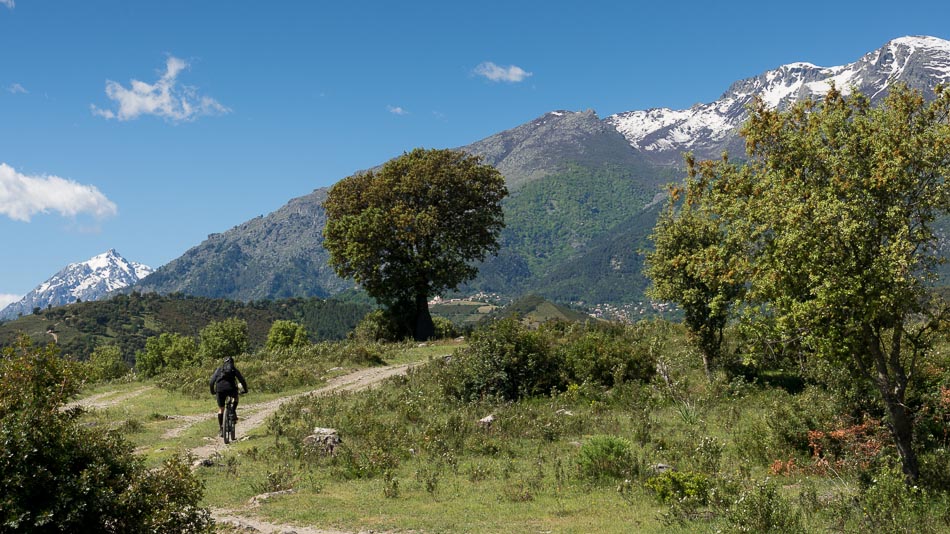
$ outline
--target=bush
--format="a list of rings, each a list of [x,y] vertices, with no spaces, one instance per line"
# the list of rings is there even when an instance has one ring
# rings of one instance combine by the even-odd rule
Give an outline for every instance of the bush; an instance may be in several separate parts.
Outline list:
[[[145,350],[137,352],[135,365],[136,371],[145,377],[154,376],[166,370],[179,369],[188,362],[195,359],[196,347],[194,342],[191,338],[175,333],[162,333],[161,335],[148,338],[145,345]]]
[[[67,400],[77,393],[79,383],[76,365],[59,357],[54,346],[36,349],[25,336],[14,346],[5,348],[0,359],[0,442],[3,446],[0,456],[0,487],[7,488],[0,496],[0,532],[190,532],[210,532],[212,524],[209,511],[199,507],[203,488],[182,459],[173,459],[157,470],[146,469],[142,459],[134,455],[131,445],[117,433],[79,424],[80,410],[61,410]]]
[[[927,505],[929,497],[926,491],[916,486],[909,486],[899,466],[881,468],[874,478],[871,485],[864,491],[861,500],[861,507],[864,526],[868,532],[889,534],[941,532],[937,518],[931,516]]]
[[[459,333],[454,324],[448,319],[441,317],[433,317],[433,321],[435,330],[435,335],[436,339],[445,339],[458,337]]]
[[[471,337],[469,347],[457,351],[445,366],[442,382],[445,394],[464,401],[472,401],[487,397],[496,397],[506,400],[516,400],[541,394],[548,394],[563,387],[563,382],[560,356],[551,349],[549,340],[540,332],[529,330],[516,320],[508,318],[497,321],[474,332]]]
[[[372,343],[386,341],[392,342],[401,341],[400,336],[401,329],[392,315],[381,309],[377,309],[367,313],[351,333],[349,337],[357,342]]]
[[[199,353],[203,361],[221,360],[228,356],[235,357],[248,350],[248,326],[246,321],[234,317],[223,321],[212,322],[200,331]]]
[[[86,364],[87,375],[90,380],[97,381],[111,380],[120,378],[128,373],[129,368],[123,359],[119,347],[115,345],[101,345],[94,350]]]
[[[310,342],[306,330],[302,325],[288,320],[275,320],[269,331],[266,346],[269,349],[296,347],[307,346]]]
[[[590,480],[599,481],[618,479],[633,478],[639,475],[640,468],[638,459],[630,442],[622,437],[606,435],[600,435],[592,437],[582,445],[576,462],[581,476]]]
[[[572,380],[577,383],[589,382],[598,383],[609,388],[627,381],[636,380],[646,382],[653,378],[656,368],[656,360],[651,351],[648,343],[634,333],[634,327],[620,327],[590,329],[568,343],[560,349]]]
[[[660,502],[667,504],[683,501],[687,501],[704,506],[709,503],[709,496],[712,485],[708,477],[700,473],[684,471],[666,471],[647,480],[644,485],[654,492]]]
[[[735,502],[728,510],[726,515],[729,525],[725,532],[746,533],[770,533],[781,534],[804,533],[801,514],[798,510],[794,509],[788,499],[782,496],[774,482],[767,480],[763,482],[757,482],[749,489],[743,492]]]

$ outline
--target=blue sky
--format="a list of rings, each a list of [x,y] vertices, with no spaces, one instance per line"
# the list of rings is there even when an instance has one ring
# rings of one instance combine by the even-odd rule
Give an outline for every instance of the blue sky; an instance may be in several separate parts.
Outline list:
[[[849,63],[898,36],[926,34],[950,40],[950,3],[946,2],[654,2],[495,2],[325,2],[0,0],[0,295],[21,296],[70,262],[83,261],[112,247],[128,258],[157,268],[213,234],[281,207],[285,202],[417,147],[457,147],[524,123],[548,111],[594,109],[600,115],[656,107],[683,108],[720,97],[730,83],[796,60],[827,66]]]

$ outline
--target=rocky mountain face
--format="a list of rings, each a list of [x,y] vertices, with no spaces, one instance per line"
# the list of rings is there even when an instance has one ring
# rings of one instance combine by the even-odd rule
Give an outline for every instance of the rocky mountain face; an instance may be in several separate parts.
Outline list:
[[[101,299],[113,291],[133,285],[153,272],[151,267],[127,260],[114,250],[111,249],[86,261],[70,264],[30,292],[19,301],[15,302],[0,310],[0,320],[12,319],[21,314],[28,315],[37,307],[58,306],[78,301],[93,301]]]
[[[223,233],[209,235],[207,240],[188,250],[185,254],[163,266],[136,286],[136,290],[166,294],[177,292],[191,295],[247,301],[269,298],[302,297],[325,297],[351,287],[353,283],[339,279],[328,265],[329,256],[323,245],[322,233],[326,218],[322,205],[327,193],[327,189],[317,189],[313,193],[293,199],[275,212],[247,221]]]
[[[743,154],[744,146],[736,131],[747,118],[747,107],[757,95],[770,106],[783,109],[800,100],[824,95],[832,83],[848,95],[854,88],[877,102],[893,84],[902,82],[931,96],[937,84],[950,82],[950,42],[931,37],[903,37],[892,41],[852,63],[834,67],[822,67],[803,62],[785,65],[752,78],[737,81],[715,102],[696,105],[686,110],[659,108],[613,114],[605,120],[627,139],[631,147],[646,155],[652,162],[660,164],[679,164],[682,160],[682,153],[688,151],[703,159],[717,158],[724,149],[733,154]]]
[[[642,301],[646,282],[641,273],[642,257],[662,199],[663,184],[681,179],[682,152],[691,151],[699,158],[718,158],[723,149],[738,155],[745,151],[737,130],[746,117],[746,107],[757,95],[770,105],[783,108],[803,98],[822,95],[832,82],[846,93],[855,88],[876,101],[900,81],[931,95],[937,84],[950,81],[950,42],[930,37],[905,37],[892,41],[848,65],[822,68],[808,63],[793,63],[732,84],[719,100],[684,110],[654,109],[621,113],[602,119],[592,111],[551,111],[532,121],[460,148],[501,170],[511,193],[504,203],[506,222],[500,254],[480,266],[480,275],[463,289],[501,293],[511,297],[533,292],[555,301],[616,304]],[[138,284],[140,290],[248,300],[295,296],[326,296],[353,286],[351,282],[338,279],[327,264],[328,256],[322,246],[324,188],[292,200],[281,209],[210,237]]]

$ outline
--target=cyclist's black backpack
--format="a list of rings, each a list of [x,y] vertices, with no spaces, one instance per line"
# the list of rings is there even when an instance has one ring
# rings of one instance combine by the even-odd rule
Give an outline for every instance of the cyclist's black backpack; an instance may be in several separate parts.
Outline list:
[[[221,368],[221,374],[222,378],[228,380],[229,382],[234,383],[235,377],[235,368],[234,363],[232,358],[227,358],[224,362]]]
[[[236,378],[236,369],[232,358],[227,358],[221,366],[213,373],[211,381],[213,393],[216,389],[221,392],[222,387],[217,387],[217,384],[226,383],[223,390],[237,387]]]

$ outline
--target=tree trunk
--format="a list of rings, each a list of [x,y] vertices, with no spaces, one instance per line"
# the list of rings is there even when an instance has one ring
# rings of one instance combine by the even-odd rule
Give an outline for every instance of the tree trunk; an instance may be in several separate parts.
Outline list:
[[[913,415],[910,410],[900,399],[896,399],[892,392],[882,391],[889,417],[888,425],[901,460],[903,472],[909,483],[916,483],[919,476],[919,464],[913,445]]]
[[[415,304],[415,317],[413,327],[413,336],[415,341],[427,341],[435,337],[435,328],[428,306],[427,293],[421,293],[416,295]]]
[[[864,337],[867,349],[872,357],[876,376],[874,380],[882,396],[888,416],[887,424],[890,430],[902,464],[902,470],[909,484],[915,483],[919,476],[919,464],[913,445],[914,423],[914,414],[912,409],[905,404],[905,395],[908,384],[908,375],[900,360],[901,342],[900,325],[897,325],[891,344],[890,353],[883,349],[880,342],[881,337],[869,327],[865,328]],[[857,357],[857,362],[863,371],[869,374],[861,359]]]

